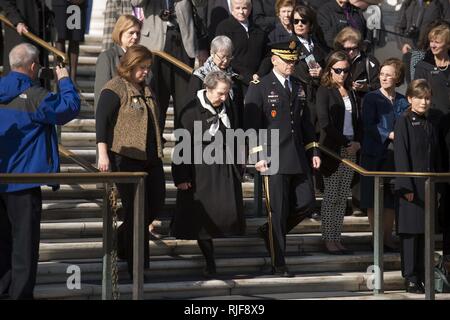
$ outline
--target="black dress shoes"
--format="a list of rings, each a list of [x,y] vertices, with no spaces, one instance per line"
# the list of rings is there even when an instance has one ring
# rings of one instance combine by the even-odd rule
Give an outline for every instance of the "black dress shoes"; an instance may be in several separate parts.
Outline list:
[[[406,292],[410,293],[419,294],[424,294],[425,292],[425,290],[422,284],[414,282],[408,281],[406,283]]]
[[[286,277],[290,278],[291,277],[295,277],[295,274],[291,273],[286,266],[283,266],[279,267],[273,267],[272,270],[272,274],[279,277]]]

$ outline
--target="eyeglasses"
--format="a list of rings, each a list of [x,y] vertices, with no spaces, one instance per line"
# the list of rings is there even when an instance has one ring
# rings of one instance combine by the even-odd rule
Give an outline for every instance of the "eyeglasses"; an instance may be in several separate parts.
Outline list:
[[[345,48],[344,46],[343,50],[347,52],[354,51],[358,50],[360,48],[357,46],[353,46],[355,47],[349,47]]]
[[[214,55],[222,62],[234,60],[232,59],[235,57],[231,56],[226,56],[222,57],[215,53]]]
[[[344,68],[332,68],[332,69],[335,73],[339,75],[339,74],[343,73],[345,74],[349,73],[350,69],[348,68],[342,69]]]
[[[300,22],[304,25],[308,24],[309,22],[309,20],[302,18],[300,19],[293,19],[294,24],[296,25],[300,23]]]

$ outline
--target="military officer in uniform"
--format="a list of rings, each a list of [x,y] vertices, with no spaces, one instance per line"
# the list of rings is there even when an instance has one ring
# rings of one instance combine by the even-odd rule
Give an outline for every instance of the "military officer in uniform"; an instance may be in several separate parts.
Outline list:
[[[264,240],[272,259],[272,274],[289,278],[293,276],[286,266],[285,258],[286,234],[305,218],[307,212],[315,200],[311,168],[318,169],[321,163],[318,150],[313,148],[306,151],[305,147],[315,140],[315,131],[310,119],[304,87],[300,84],[300,80],[292,76],[298,57],[297,44],[294,40],[289,42],[273,44],[271,47],[273,70],[259,81],[252,81],[245,97],[244,122],[246,129],[265,129],[269,131],[268,136],[271,136],[271,130],[279,130],[279,141],[269,141],[263,148],[273,149],[274,144],[278,142],[279,150],[279,160],[277,172],[271,172],[268,176],[268,192],[270,196],[271,226],[267,223],[258,229],[260,235]],[[263,158],[257,162],[255,166],[258,171],[263,173],[269,170],[270,163]],[[269,247],[269,236],[271,236],[272,243]]]

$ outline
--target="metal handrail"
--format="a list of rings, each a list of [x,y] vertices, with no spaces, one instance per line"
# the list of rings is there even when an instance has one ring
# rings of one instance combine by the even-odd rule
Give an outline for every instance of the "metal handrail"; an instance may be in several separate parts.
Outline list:
[[[163,51],[153,51],[153,52],[155,55],[160,57],[176,66],[182,70],[189,74],[192,74],[194,70],[193,68],[186,64],[169,54]]]
[[[61,58],[63,62],[67,62],[67,55],[63,52],[54,47],[49,44],[44,40],[32,33],[33,32],[27,31],[29,32],[23,32],[22,35],[28,38],[46,49],[50,51]],[[10,20],[3,15],[0,14],[0,20],[7,26],[15,30],[16,30],[16,27],[12,24]]]
[[[77,184],[82,183],[131,183],[137,185],[134,196],[133,229],[133,281],[132,298],[136,300],[143,299],[143,287],[144,231],[144,204],[145,195],[144,190],[147,173],[143,172],[90,172],[88,173],[62,173],[40,174],[0,174],[0,183],[13,183],[28,184],[35,183],[42,184],[73,183]],[[112,217],[109,206],[105,205],[103,209],[103,230],[104,234],[102,242],[103,246],[103,265],[102,295],[103,299],[111,299],[112,295],[110,270],[104,266],[111,266],[111,254],[114,249],[112,246]]]
[[[94,167],[92,164],[80,157],[75,154],[71,151],[66,148],[62,145],[58,144],[59,153],[60,155],[69,159],[85,169],[86,171],[91,172],[100,172],[98,168]]]
[[[384,177],[409,177],[422,178],[426,179],[425,184],[425,299],[430,300],[435,300],[434,276],[435,228],[435,182],[450,181],[450,173],[418,172],[398,172],[376,171],[367,171],[358,165],[347,159],[342,158],[334,152],[316,142],[313,142],[304,147],[307,150],[314,147],[318,149],[349,167],[355,171],[365,176],[374,176],[374,229],[373,233],[374,237],[374,262],[375,270],[373,270],[375,279],[375,284],[373,290],[374,294],[384,294],[383,274],[384,270],[383,251],[383,217],[382,213],[384,205],[384,186],[382,181]]]

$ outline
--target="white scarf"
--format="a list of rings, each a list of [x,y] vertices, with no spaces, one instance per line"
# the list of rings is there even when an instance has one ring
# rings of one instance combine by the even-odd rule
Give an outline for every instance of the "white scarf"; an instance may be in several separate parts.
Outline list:
[[[217,112],[214,107],[213,107],[205,101],[204,94],[207,90],[205,89],[197,91],[197,96],[201,103],[202,107],[209,111],[215,116],[217,116],[216,119],[211,125],[209,129],[209,132],[211,136],[215,136],[215,135],[219,129],[220,124],[219,122],[219,118],[227,129],[231,127],[230,121],[226,113],[226,111],[225,107],[221,110],[219,114]]]

